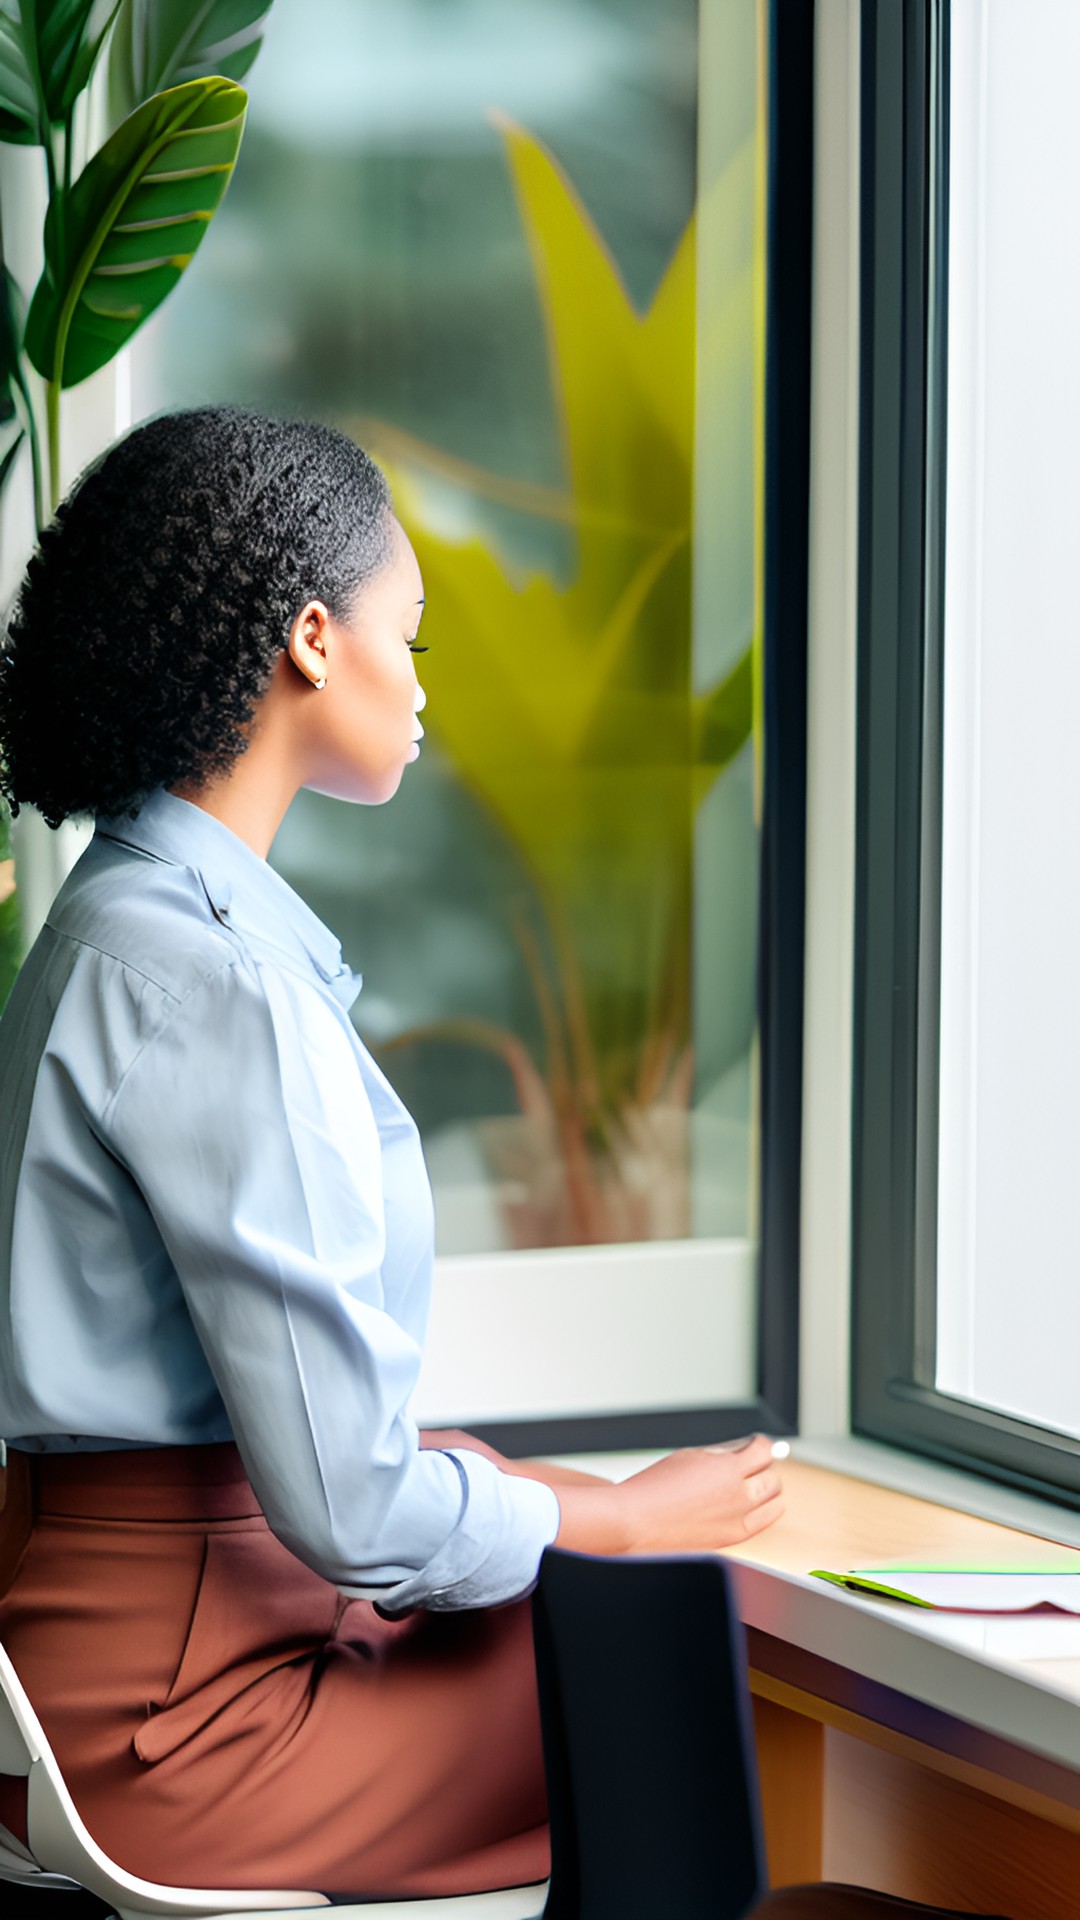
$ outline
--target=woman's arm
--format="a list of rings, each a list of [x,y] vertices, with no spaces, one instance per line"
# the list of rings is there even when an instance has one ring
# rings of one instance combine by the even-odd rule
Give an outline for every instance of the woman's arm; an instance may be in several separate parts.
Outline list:
[[[395,1613],[419,1605],[441,1610],[501,1604],[525,1591],[560,1521],[557,1494],[536,1481],[505,1475],[477,1453],[419,1450],[409,1407],[422,1360],[417,1334],[387,1309],[386,1203],[412,1211],[406,1261],[429,1261],[423,1160],[416,1134],[402,1125],[384,1144],[345,1013],[300,975],[257,962],[219,965],[166,1011],[124,1075],[101,1120],[103,1140],[139,1188],[176,1278],[199,1345],[244,1464],[272,1530],[294,1554],[347,1593],[377,1600]]]
[[[538,1462],[510,1461],[467,1433],[449,1432],[421,1433],[421,1444],[470,1449],[481,1452],[504,1472],[540,1480],[557,1491],[561,1518],[555,1544],[584,1552],[602,1553],[710,1550],[739,1543],[770,1526],[782,1513],[782,1491],[769,1437],[760,1434],[739,1450],[699,1448],[675,1452],[619,1483]]]

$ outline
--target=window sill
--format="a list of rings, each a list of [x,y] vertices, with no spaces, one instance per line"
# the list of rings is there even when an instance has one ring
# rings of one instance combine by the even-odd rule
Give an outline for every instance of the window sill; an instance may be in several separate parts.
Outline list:
[[[1080,1517],[1043,1502],[874,1444],[855,1441],[796,1441],[787,1467],[785,1519],[744,1549],[731,1551],[740,1611],[751,1637],[751,1667],[770,1666],[811,1695],[825,1694],[840,1705],[858,1696],[859,1710],[868,1720],[909,1734],[921,1711],[920,1736],[935,1746],[957,1744],[937,1722],[946,1718],[978,1732],[987,1755],[998,1742],[1080,1772],[1080,1659],[1011,1662],[948,1641],[949,1621],[846,1594],[810,1577],[812,1568],[871,1565],[908,1558],[1013,1563],[1033,1558],[1033,1539],[1056,1543],[1042,1557],[1080,1568]],[[609,1455],[571,1462],[623,1478],[654,1455]],[[796,1666],[780,1657],[784,1648],[795,1650]]]
[[[1052,1501],[1025,1494],[975,1474],[949,1468],[906,1451],[850,1435],[826,1439],[803,1438],[792,1442],[793,1456],[805,1462],[888,1489],[913,1496],[1048,1541],[1080,1549],[1080,1514]]]

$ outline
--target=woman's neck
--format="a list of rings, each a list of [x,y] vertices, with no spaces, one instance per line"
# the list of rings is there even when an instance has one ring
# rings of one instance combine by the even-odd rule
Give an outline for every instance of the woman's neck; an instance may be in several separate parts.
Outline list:
[[[244,750],[223,773],[197,783],[176,783],[170,790],[214,816],[265,860],[293,797],[312,778],[314,761],[304,718],[311,710],[312,692],[283,649],[261,701]]]

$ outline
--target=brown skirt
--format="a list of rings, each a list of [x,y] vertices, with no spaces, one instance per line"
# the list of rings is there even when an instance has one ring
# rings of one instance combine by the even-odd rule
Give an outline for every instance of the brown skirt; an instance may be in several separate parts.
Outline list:
[[[368,1602],[348,1600],[289,1553],[270,1532],[233,1446],[35,1457],[32,1529],[0,1607],[0,1635],[52,1742],[72,1796],[92,1836],[122,1867],[150,1879],[183,1886],[306,1889],[369,1896],[456,1894],[542,1880],[550,1867],[529,1605],[383,1621]],[[19,1824],[11,1785],[0,1800],[0,1820]],[[18,1516],[12,1499],[0,1520],[10,1550]]]

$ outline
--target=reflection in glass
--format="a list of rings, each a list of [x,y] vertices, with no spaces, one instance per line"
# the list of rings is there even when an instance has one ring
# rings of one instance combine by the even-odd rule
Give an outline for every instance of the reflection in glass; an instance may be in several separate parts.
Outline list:
[[[354,1011],[361,1031],[420,1121],[436,1191],[440,1252],[751,1233],[757,861],[754,731],[761,205],[758,24],[754,0],[708,1],[681,0],[658,10],[641,1],[347,0],[276,0],[257,69],[243,164],[191,282],[144,335],[136,357],[136,411],[223,397],[333,420],[383,459],[426,578],[425,749],[391,806],[369,813],[303,794],[278,837],[274,861],[336,931],[367,982]]]

